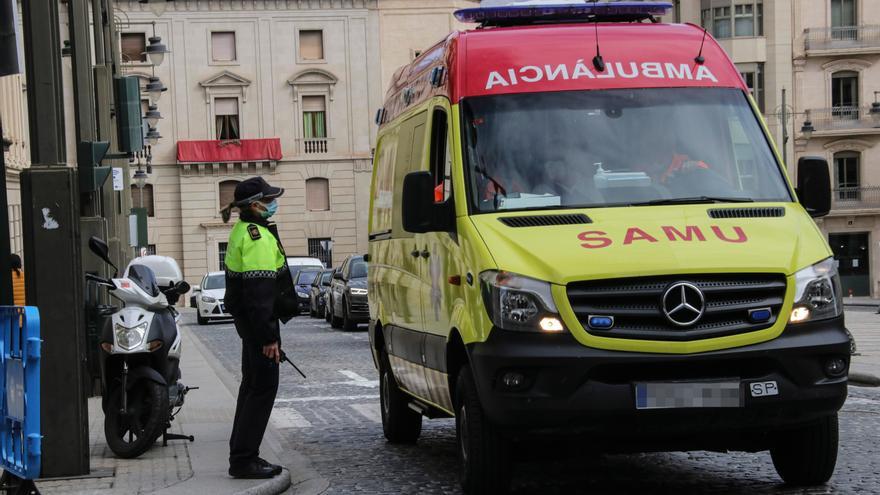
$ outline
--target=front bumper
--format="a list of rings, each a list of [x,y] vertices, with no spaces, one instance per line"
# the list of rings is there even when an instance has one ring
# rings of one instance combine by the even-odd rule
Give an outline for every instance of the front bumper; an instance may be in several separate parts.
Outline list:
[[[805,423],[840,410],[847,396],[847,374],[834,378],[826,375],[824,365],[832,357],[843,359],[849,367],[850,342],[841,318],[789,327],[777,339],[745,347],[688,355],[651,354],[601,350],[582,346],[570,334],[550,335],[510,332],[494,329],[486,342],[468,345],[468,349],[481,401],[489,417],[499,425],[520,431],[566,432],[611,437],[623,444],[627,440],[644,445],[660,439],[669,448],[669,442],[681,442],[681,448],[733,448],[733,444],[751,442],[744,450],[766,448],[754,445],[768,432]],[[739,381],[743,407],[721,408],[636,409],[635,382],[697,382],[709,380]],[[778,396],[751,397],[749,384],[774,380],[778,385]],[[524,385],[512,390],[504,385],[501,377],[512,371],[526,376]]]
[[[348,294],[347,297],[348,300],[349,316],[352,320],[361,323],[369,322],[369,312],[368,299],[367,295],[356,295]]]
[[[198,299],[198,312],[202,318],[215,318],[219,319],[221,318],[225,319],[232,318],[232,315],[226,312],[225,304],[222,299],[212,303],[208,303]]]

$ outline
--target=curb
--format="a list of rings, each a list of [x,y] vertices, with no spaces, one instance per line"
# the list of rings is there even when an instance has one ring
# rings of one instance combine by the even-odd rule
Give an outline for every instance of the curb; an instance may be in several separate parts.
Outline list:
[[[865,387],[880,387],[880,377],[870,374],[866,373],[854,372],[850,372],[848,376],[849,376],[849,383],[856,386]]]
[[[236,493],[238,495],[277,495],[286,491],[291,485],[290,471],[288,469],[284,469],[281,474],[265,481],[257,485]]]
[[[296,450],[283,450],[280,441],[281,436],[270,420],[263,439],[265,446],[273,450],[279,457],[284,456],[287,464],[283,474],[239,493],[249,495],[274,495],[284,493],[290,489],[292,493],[306,495],[316,495],[324,492],[329,486],[329,482],[311,467],[309,460]],[[216,360],[210,360],[206,359],[222,383],[232,392],[234,397],[237,393],[237,384],[233,375]],[[205,356],[213,356],[211,352],[194,331],[189,333],[195,347]]]

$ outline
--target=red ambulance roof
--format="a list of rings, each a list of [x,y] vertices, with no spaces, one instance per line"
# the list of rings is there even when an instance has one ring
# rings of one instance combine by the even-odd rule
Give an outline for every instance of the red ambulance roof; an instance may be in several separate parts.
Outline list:
[[[728,87],[748,90],[737,70],[724,51],[710,35],[706,35],[702,53],[704,64],[695,63],[705,32],[697,26],[688,24],[598,23],[599,45],[606,67],[601,73],[591,64],[596,52],[596,24],[572,23],[481,29],[454,33],[427,51],[413,63],[398,70],[386,97],[384,123],[389,121],[407,109],[434,95],[446,95],[454,103],[465,97],[517,93],[578,90],[670,87]],[[438,66],[447,68],[447,77],[441,86],[433,87],[428,82],[429,71]]]

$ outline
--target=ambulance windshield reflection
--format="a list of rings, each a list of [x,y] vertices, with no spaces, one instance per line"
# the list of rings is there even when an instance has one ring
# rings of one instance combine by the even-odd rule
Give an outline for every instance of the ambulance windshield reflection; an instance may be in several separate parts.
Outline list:
[[[463,103],[469,195],[475,211],[515,210],[636,205],[660,202],[687,202],[692,198],[728,198],[733,201],[792,201],[777,160],[745,95],[738,89],[690,88],[661,88],[655,89],[583,91],[499,95],[466,99]]]

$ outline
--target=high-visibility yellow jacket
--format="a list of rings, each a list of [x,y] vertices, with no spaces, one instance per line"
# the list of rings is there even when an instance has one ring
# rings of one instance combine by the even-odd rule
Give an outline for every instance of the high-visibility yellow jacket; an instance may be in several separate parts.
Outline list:
[[[17,271],[13,270],[11,275],[12,279],[14,302],[15,306],[26,306],[25,291],[25,282],[24,273],[21,269]]]

